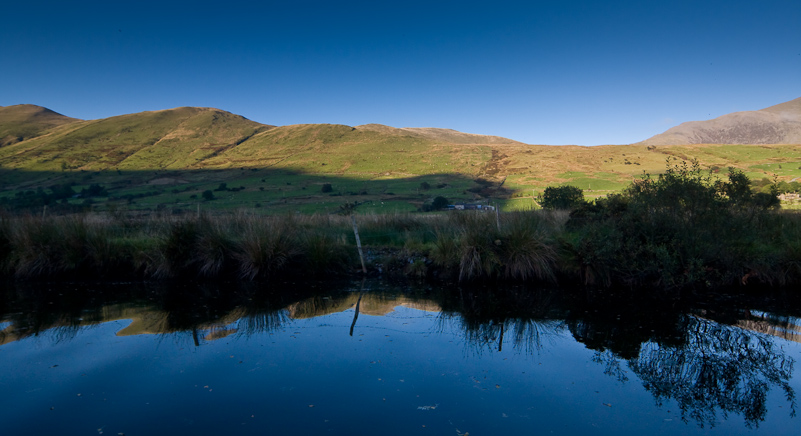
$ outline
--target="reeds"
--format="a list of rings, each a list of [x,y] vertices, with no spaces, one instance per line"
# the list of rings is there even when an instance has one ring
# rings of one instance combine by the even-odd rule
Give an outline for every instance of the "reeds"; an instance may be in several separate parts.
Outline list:
[[[237,251],[235,255],[239,263],[238,273],[241,278],[253,279],[260,276],[268,276],[279,271],[297,257],[300,253],[295,233],[289,223],[283,222],[253,220],[246,226],[242,240],[238,244]]]
[[[17,277],[32,277],[57,275],[65,273],[94,271],[104,272],[119,259],[121,253],[114,249],[111,233],[104,222],[88,223],[85,217],[79,215],[52,219],[44,219],[28,217],[10,222],[4,226],[5,239],[7,246],[4,262],[6,271],[12,271]]]
[[[530,214],[517,213],[510,215],[505,227],[505,233],[501,239],[504,268],[504,277],[523,280],[534,279],[555,281],[555,263],[557,259],[557,252],[553,240],[549,238],[545,229],[548,223],[540,222],[541,214]]]
[[[436,265],[458,271],[459,281],[466,281],[485,278],[498,277],[517,280],[526,280],[555,281],[557,256],[556,236],[563,230],[562,220],[554,216],[554,212],[539,211],[517,212],[504,214],[502,220],[496,220],[495,216],[485,213],[468,211],[450,214],[447,225],[436,229],[436,238],[433,244],[432,257]]]
[[[570,215],[563,211],[532,211],[495,214],[472,211],[456,211],[445,214],[415,214],[361,215],[356,217],[362,241],[368,252],[368,269],[420,278],[452,278],[464,281],[496,280],[577,283],[587,286],[607,288],[613,286],[670,291],[689,287],[703,289],[735,284],[763,284],[781,286],[801,283],[801,213],[711,206],[715,211],[689,219],[678,211],[670,214],[641,213],[657,209],[648,204],[602,201]],[[210,278],[271,279],[280,275],[316,276],[355,271],[358,264],[351,218],[334,215],[267,217],[242,213],[233,215],[123,217],[99,215],[32,217],[0,216],[0,276],[23,278],[50,277]]]

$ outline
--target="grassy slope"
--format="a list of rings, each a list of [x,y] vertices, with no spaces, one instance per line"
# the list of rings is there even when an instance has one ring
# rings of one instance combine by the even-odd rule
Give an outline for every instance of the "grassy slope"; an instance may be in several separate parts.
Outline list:
[[[453,200],[471,201],[480,197],[467,191],[478,177],[493,181],[495,188],[502,183],[505,190],[484,190],[483,194],[506,198],[506,208],[531,208],[531,196],[554,184],[571,184],[585,189],[588,197],[600,196],[624,188],[636,176],[664,171],[666,159],[698,159],[705,168],[719,167],[722,176],[729,165],[744,170],[752,179],[777,176],[783,181],[801,177],[801,148],[797,145],[699,145],[673,146],[617,145],[593,147],[527,145],[495,137],[485,137],[440,129],[399,129],[379,125],[351,126],[319,124],[275,127],[262,125],[223,111],[205,108],[181,108],[126,115],[100,120],[71,122],[42,130],[42,136],[0,148],[1,195],[70,180],[83,185],[102,182],[116,196],[157,191],[162,193],[137,200],[131,207],[152,208],[160,204],[175,207],[192,207],[203,190],[216,188],[220,182],[246,189],[236,192],[220,191],[209,205],[222,208],[268,206],[270,211],[328,211],[347,201],[368,202],[364,210],[410,210],[439,194]],[[320,193],[322,183],[334,184],[333,195]],[[420,190],[422,180],[440,189]]]
[[[55,129],[48,135],[25,141],[0,149],[0,166],[37,171],[47,171],[60,170],[63,162],[70,169],[97,170],[126,169],[148,169],[193,168],[197,163],[238,143],[258,132],[269,127],[248,120],[242,117],[214,109],[200,108],[179,108],[175,109],[125,115],[99,120],[76,122]]]
[[[6,146],[34,138],[40,136],[55,127],[80,121],[76,119],[67,117],[45,108],[33,105],[17,105],[13,106],[0,107],[0,147]]]

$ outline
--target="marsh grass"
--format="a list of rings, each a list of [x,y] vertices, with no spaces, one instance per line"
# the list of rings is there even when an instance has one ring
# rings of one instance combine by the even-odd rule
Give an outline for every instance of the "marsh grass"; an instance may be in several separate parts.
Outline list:
[[[524,282],[576,284],[597,288],[625,287],[672,293],[682,289],[704,290],[722,286],[759,284],[785,286],[801,283],[801,213],[766,209],[742,199],[735,203],[709,190],[717,186],[698,179],[704,188],[678,189],[665,196],[651,195],[655,187],[639,187],[647,196],[633,191],[588,203],[573,212],[534,210],[495,214],[470,211],[424,214],[357,215],[356,220],[364,247],[372,252],[373,272],[382,271],[417,278],[456,279],[463,282],[494,280]],[[0,274],[7,277],[28,278],[45,277],[224,278],[270,280],[281,275],[314,276],[353,272],[359,266],[351,217],[335,215],[261,216],[242,212],[231,214],[146,215],[88,214],[65,216],[0,216]],[[681,192],[696,195],[689,201],[681,197]]]
[[[497,277],[506,279],[552,281],[556,280],[556,265],[558,258],[557,237],[563,230],[563,213],[546,211],[532,211],[505,213],[499,221],[493,214],[466,211],[448,215],[447,222],[434,230],[434,239],[431,250],[432,259],[436,265],[457,272],[460,281]]]
[[[501,243],[505,278],[524,280],[535,279],[551,281],[556,281],[555,269],[557,258],[557,251],[553,239],[548,236],[547,229],[552,224],[544,221],[541,214],[517,212],[506,216]]]
[[[294,226],[289,221],[263,220],[254,219],[248,223],[243,234],[242,240],[239,242],[235,256],[239,262],[238,275],[243,278],[252,279],[259,277],[266,277],[279,271],[297,258],[301,253]]]
[[[218,220],[211,220],[205,217],[199,221],[200,227],[199,234],[195,241],[195,247],[193,259],[197,266],[198,272],[201,276],[210,277],[215,277],[222,274],[232,259],[235,247],[235,242],[232,237],[233,233],[227,229],[225,225]]]

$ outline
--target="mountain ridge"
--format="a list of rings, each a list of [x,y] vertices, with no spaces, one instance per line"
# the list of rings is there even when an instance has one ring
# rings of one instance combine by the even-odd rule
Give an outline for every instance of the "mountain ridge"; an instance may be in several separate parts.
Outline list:
[[[742,111],[726,114],[711,120],[685,122],[643,141],[639,144],[654,145],[709,144],[742,144],[755,145],[778,144],[796,144],[801,143],[801,97],[793,100],[755,111]]]

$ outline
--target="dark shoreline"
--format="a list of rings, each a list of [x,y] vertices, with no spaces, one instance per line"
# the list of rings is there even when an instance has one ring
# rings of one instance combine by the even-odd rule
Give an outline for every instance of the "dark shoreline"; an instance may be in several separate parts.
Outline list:
[[[645,241],[636,244],[617,227],[588,220],[585,216],[558,211],[532,211],[495,214],[463,212],[445,214],[367,215],[356,217],[369,277],[385,277],[442,284],[527,284],[584,288],[589,292],[608,292],[614,288],[675,297],[687,292],[715,292],[736,286],[748,289],[789,288],[801,281],[801,214],[767,210],[761,218],[761,232],[743,235],[714,233],[698,243],[712,246],[708,251],[689,261],[680,260],[687,245],[678,245],[680,229],[664,229],[666,243]],[[234,215],[133,218],[96,214],[40,217],[0,217],[0,278],[18,281],[103,279],[113,281],[214,280],[271,281],[292,278],[359,278],[363,275],[349,217],[331,216],[276,217]],[[645,262],[639,276],[632,276],[632,263]],[[647,258],[643,249],[650,249],[664,257]],[[764,233],[772,237],[754,246],[754,241],[763,238]],[[701,258],[710,254],[722,253],[722,258]],[[736,236],[732,242],[722,238]]]

